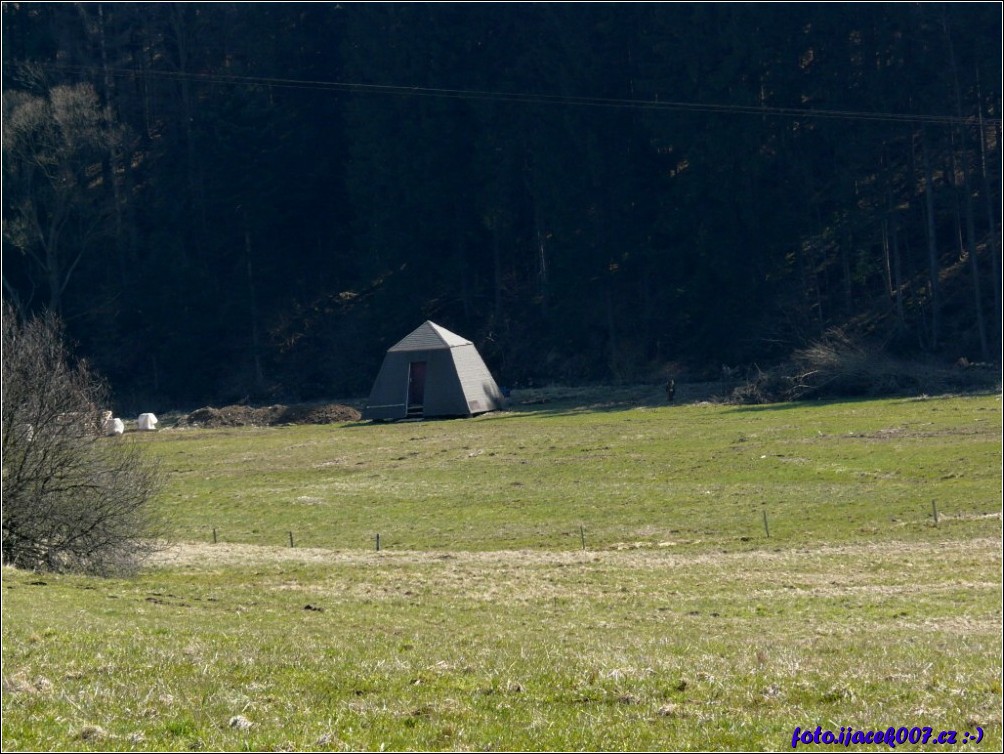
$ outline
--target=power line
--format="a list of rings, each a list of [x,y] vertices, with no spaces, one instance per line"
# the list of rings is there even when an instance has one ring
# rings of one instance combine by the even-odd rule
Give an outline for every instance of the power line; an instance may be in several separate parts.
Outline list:
[[[198,73],[108,68],[106,73],[119,77],[144,77],[168,80],[185,80],[217,85],[247,86],[252,85],[291,89],[372,94],[525,104],[684,112],[802,118],[814,118],[956,125],[977,125],[981,120],[976,116],[963,117],[948,115],[821,109],[771,106],[748,106],[729,104],[699,103],[659,99],[651,100],[477,90],[378,84],[207,73]],[[48,68],[82,73],[88,70],[82,66],[47,64]],[[982,122],[988,124],[1000,124],[1002,119],[983,117]]]

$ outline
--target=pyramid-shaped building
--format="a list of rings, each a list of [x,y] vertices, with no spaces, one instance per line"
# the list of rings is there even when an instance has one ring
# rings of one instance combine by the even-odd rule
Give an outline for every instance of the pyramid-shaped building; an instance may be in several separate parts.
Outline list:
[[[472,342],[430,321],[426,322],[388,350],[362,415],[364,419],[377,420],[442,417],[465,417],[499,409],[504,405],[502,393]]]

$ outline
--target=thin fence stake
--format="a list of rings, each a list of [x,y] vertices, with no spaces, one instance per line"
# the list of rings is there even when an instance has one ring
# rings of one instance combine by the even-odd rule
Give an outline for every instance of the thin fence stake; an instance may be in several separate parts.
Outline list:
[[[378,551],[379,552],[381,548],[380,543],[380,535],[381,534],[377,533],[375,539],[376,547],[376,551]]]
[[[765,509],[763,512],[763,521],[766,534],[767,538],[770,538],[770,534],[769,530],[767,513]]]
[[[289,537],[289,543],[291,548],[294,547],[294,540],[292,531],[288,531]]]
[[[584,532],[584,526],[580,525],[580,535],[582,550],[585,551],[586,549],[585,539]]]
[[[217,545],[217,529],[214,527],[212,530],[213,543]]]
[[[932,506],[934,523],[937,528],[939,525],[939,518],[937,509],[936,505],[936,501],[932,500]]]

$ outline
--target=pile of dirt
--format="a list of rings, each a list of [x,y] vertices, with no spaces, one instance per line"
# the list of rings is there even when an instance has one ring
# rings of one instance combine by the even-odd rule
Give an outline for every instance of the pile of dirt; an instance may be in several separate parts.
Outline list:
[[[271,426],[293,424],[324,424],[357,421],[361,418],[360,412],[349,406],[341,404],[302,404],[289,406],[278,404],[264,407],[255,407],[244,405],[233,405],[220,408],[208,407],[200,408],[179,419],[176,426],[214,428],[252,426]]]

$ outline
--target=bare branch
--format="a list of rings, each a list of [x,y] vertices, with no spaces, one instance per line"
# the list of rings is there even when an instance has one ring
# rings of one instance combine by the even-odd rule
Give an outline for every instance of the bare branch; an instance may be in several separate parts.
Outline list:
[[[82,363],[72,367],[63,343],[60,324],[52,315],[23,322],[8,305],[3,309],[3,393],[2,412],[3,468],[2,561],[22,567],[80,571],[105,574],[118,573],[136,568],[154,547],[156,528],[150,502],[159,485],[158,468],[142,455],[140,445],[101,436],[101,408],[108,403],[103,385]]]

